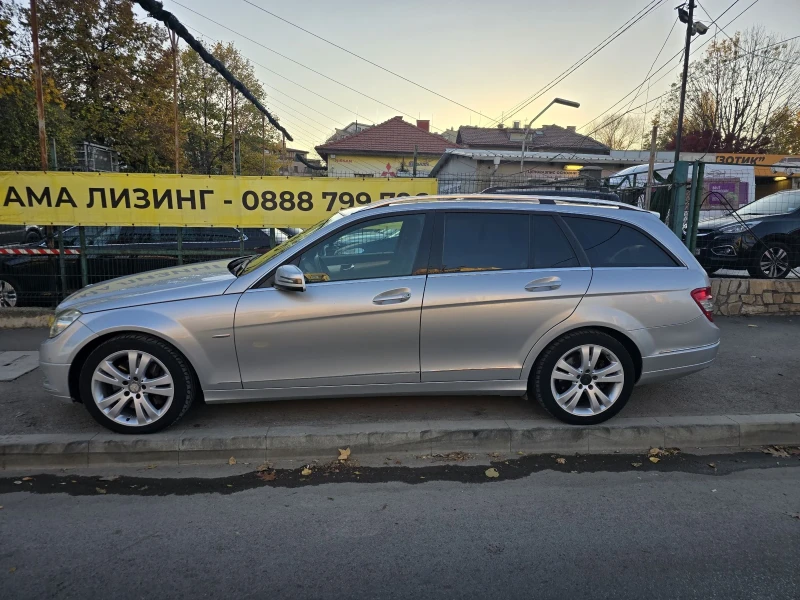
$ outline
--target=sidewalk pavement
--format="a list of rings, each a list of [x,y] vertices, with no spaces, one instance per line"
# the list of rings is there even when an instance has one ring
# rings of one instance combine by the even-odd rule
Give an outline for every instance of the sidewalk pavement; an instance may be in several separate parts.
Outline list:
[[[51,400],[41,389],[41,376],[37,370],[11,382],[0,382],[0,436],[6,450],[28,452],[15,444],[24,442],[19,435],[50,436],[27,438],[26,448],[47,442],[32,453],[77,454],[79,461],[91,461],[94,454],[115,455],[114,460],[144,460],[151,452],[162,453],[167,461],[199,460],[205,451],[218,458],[238,444],[249,444],[255,458],[264,458],[282,445],[299,456],[346,445],[375,452],[399,446],[421,454],[445,447],[466,451],[486,441],[492,452],[576,451],[631,450],[648,445],[677,445],[733,447],[766,444],[800,444],[800,372],[798,368],[800,319],[788,317],[718,318],[723,338],[719,358],[710,369],[669,383],[638,387],[622,414],[602,426],[587,428],[566,427],[545,414],[537,403],[518,398],[482,396],[466,397],[428,397],[282,401],[235,405],[195,406],[173,429],[151,436],[116,436],[99,427],[78,404],[68,405]],[[47,331],[31,330],[0,331],[0,350],[34,350]],[[759,434],[752,438],[750,424],[757,423]],[[676,426],[683,434],[670,433]],[[627,448],[626,439],[637,448]]]

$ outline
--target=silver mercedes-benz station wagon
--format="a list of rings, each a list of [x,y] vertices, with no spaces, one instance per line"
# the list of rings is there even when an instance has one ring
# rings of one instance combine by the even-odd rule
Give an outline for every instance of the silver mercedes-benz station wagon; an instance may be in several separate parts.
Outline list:
[[[597,424],[620,412],[636,385],[679,377],[708,367],[718,354],[719,330],[714,324],[708,276],[680,241],[654,214],[623,204],[577,198],[488,195],[399,197],[338,213],[261,255],[153,271],[90,286],[70,296],[58,308],[48,341],[42,343],[40,357],[47,390],[58,397],[82,402],[97,421],[116,432],[151,433],[176,422],[199,396],[212,403],[303,398],[393,395],[481,394],[533,396],[556,418],[571,424]]]

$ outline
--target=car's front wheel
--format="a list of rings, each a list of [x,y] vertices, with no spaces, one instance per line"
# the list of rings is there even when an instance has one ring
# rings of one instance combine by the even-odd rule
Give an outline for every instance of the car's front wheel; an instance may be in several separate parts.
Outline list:
[[[785,277],[791,272],[790,253],[790,249],[786,244],[779,242],[767,242],[766,247],[762,245],[761,249],[757,254],[755,262],[747,269],[751,277],[758,278],[780,279]]]
[[[159,339],[140,334],[123,334],[101,343],[87,358],[81,369],[79,384],[81,399],[89,412],[99,423],[112,430],[121,433],[151,433],[163,429],[176,422],[189,408],[197,392],[196,378],[188,362],[176,349]]]
[[[589,329],[566,334],[553,342],[543,352],[534,368],[529,384],[529,388],[548,412],[560,420],[570,424],[596,424],[611,418],[622,409],[630,397],[635,381],[635,368],[630,354],[623,344],[605,332]]]

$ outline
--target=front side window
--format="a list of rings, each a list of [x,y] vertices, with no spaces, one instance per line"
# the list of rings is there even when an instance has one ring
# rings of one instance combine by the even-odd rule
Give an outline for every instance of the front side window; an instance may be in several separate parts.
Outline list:
[[[301,255],[298,264],[308,283],[406,276],[412,275],[425,223],[425,215],[416,214],[389,217],[360,223],[339,232],[314,245]]]
[[[564,220],[575,235],[586,253],[592,267],[672,267],[677,266],[674,260],[650,238],[634,228],[616,222],[589,218],[564,216]]]
[[[442,273],[506,270],[528,269],[529,243],[530,238],[529,225],[529,216],[524,213],[498,213],[479,212],[475,213],[445,213],[444,220],[442,247]]]

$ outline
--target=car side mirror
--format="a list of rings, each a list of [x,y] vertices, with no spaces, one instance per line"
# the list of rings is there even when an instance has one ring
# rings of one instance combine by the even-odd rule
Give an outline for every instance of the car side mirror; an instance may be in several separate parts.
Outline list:
[[[306,284],[304,275],[300,268],[294,265],[289,264],[278,267],[276,272],[274,282],[274,287],[279,290],[288,291],[302,292],[306,291]]]

